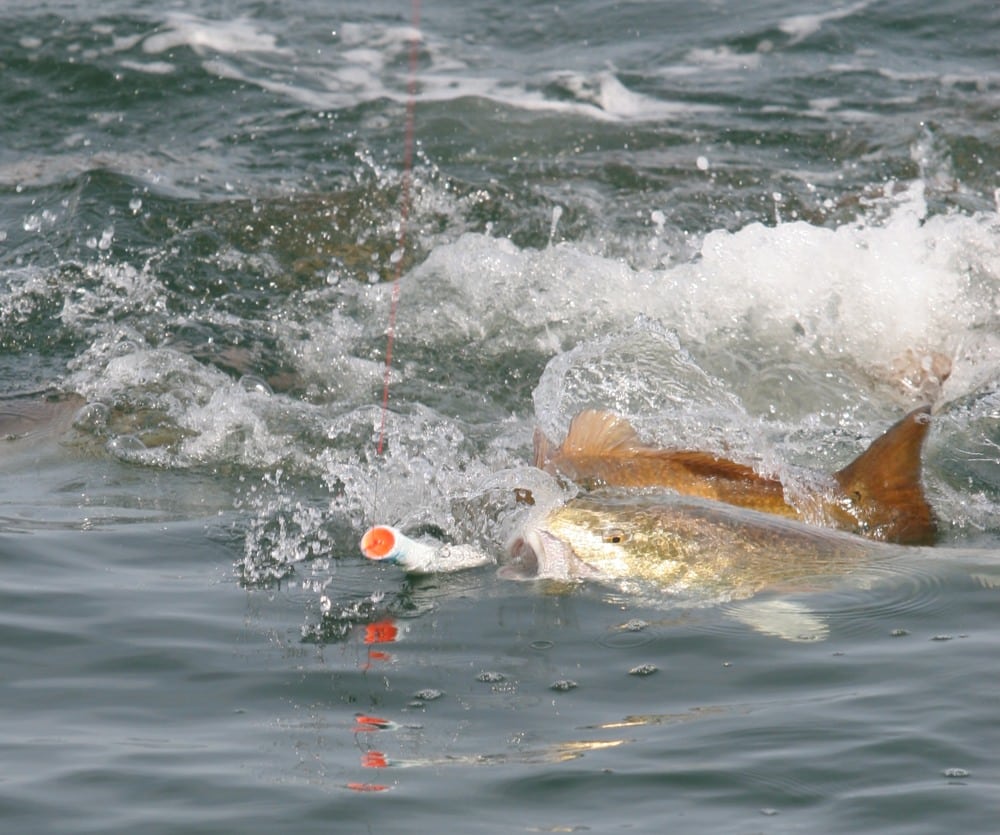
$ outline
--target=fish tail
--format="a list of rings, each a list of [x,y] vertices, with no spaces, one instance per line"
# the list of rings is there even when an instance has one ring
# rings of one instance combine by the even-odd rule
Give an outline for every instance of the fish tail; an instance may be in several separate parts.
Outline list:
[[[848,513],[856,519],[861,533],[873,538],[905,544],[930,544],[934,540],[937,530],[933,512],[926,498],[921,480],[921,450],[930,425],[930,407],[924,406],[909,413],[878,438],[854,461],[833,475],[842,493],[842,499]]]

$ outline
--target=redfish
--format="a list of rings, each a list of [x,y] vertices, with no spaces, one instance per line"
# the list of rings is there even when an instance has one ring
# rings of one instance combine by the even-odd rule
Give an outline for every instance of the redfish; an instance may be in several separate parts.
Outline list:
[[[921,482],[921,451],[930,423],[930,407],[921,407],[911,412],[881,435],[855,460],[826,478],[817,478],[814,485],[798,489],[793,500],[779,479],[763,475],[746,465],[703,451],[669,449],[644,442],[626,419],[609,411],[587,410],[574,417],[564,442],[557,448],[537,429],[534,444],[534,465],[589,491],[600,488],[657,488],[856,533],[874,540],[904,544],[930,544],[936,536],[936,523]]]

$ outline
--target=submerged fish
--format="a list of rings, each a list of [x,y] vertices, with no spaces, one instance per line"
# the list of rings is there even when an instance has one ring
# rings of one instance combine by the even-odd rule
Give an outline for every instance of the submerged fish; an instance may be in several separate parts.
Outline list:
[[[539,431],[535,434],[534,465],[587,489],[606,487],[637,488],[667,488],[679,493],[854,532],[875,540],[908,544],[928,544],[935,538],[936,526],[931,508],[925,497],[920,478],[921,450],[930,422],[930,407],[922,407],[906,415],[849,465],[797,493],[793,502],[781,481],[760,474],[748,466],[703,451],[675,450],[644,443],[627,420],[608,411],[587,410],[574,417],[563,444],[556,449]]]

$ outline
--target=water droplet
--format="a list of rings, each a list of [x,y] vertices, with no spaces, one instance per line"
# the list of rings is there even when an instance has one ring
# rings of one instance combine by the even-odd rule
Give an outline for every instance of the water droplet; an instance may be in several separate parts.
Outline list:
[[[563,208],[557,205],[552,208],[552,216],[550,228],[549,245],[551,246],[554,240],[559,222],[563,213]]]
[[[944,776],[951,779],[963,779],[969,777],[971,773],[967,770],[962,768],[948,768],[943,771]]]
[[[554,682],[549,688],[558,692],[566,692],[576,688],[579,685],[573,680],[566,679]]]
[[[110,413],[108,406],[100,402],[90,402],[79,409],[74,417],[73,424],[79,430],[96,433],[106,428]]]
[[[707,171],[710,166],[709,161],[706,156],[701,155],[696,158],[696,165],[699,170],[703,171]]]
[[[96,247],[102,251],[110,250],[114,235],[114,227],[112,226],[107,228],[102,232],[101,237]]]
[[[634,667],[629,670],[629,675],[638,676],[647,676],[656,673],[659,668],[652,664],[642,664]]]
[[[273,395],[273,391],[270,385],[263,379],[255,375],[244,375],[239,380],[239,385],[248,392],[253,392],[263,394],[268,396]]]
[[[501,673],[493,671],[482,671],[476,677],[479,682],[492,683],[501,682],[505,680],[505,676]]]
[[[133,214],[138,214],[141,210],[142,206],[142,202],[141,198],[135,197],[130,200],[128,205]]]
[[[111,439],[106,446],[107,450],[114,456],[124,460],[134,460],[147,450],[145,444],[137,437],[133,435],[122,435]]]
[[[422,702],[433,701],[439,699],[444,695],[443,691],[431,688],[427,688],[418,691],[413,694],[413,698]]]

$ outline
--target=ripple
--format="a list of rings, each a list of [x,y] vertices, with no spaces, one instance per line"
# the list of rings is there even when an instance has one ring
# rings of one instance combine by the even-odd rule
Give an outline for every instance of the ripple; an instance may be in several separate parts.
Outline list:
[[[655,635],[644,633],[614,632],[597,638],[597,643],[607,648],[616,649],[623,649],[641,647],[649,644],[655,640]]]
[[[954,605],[954,594],[962,583],[955,574],[956,565],[942,552],[907,551],[888,560],[881,561],[852,576],[846,576],[836,585],[830,588],[773,599],[787,602],[830,631],[842,636],[885,633],[885,622],[890,622],[888,634],[893,637],[903,637],[912,631],[904,625],[946,612]],[[708,619],[703,625],[704,630],[713,633],[732,633],[744,627],[727,619]],[[722,604],[722,610],[735,613],[744,601]]]
[[[650,624],[645,620],[634,618],[612,627],[603,635],[597,639],[597,643],[608,648],[632,648],[646,645],[656,640],[656,631],[649,628]]]

